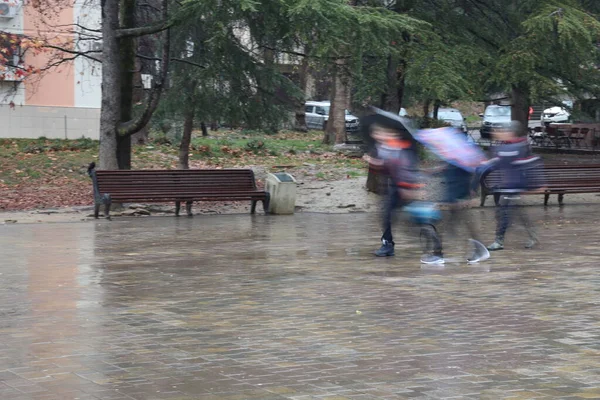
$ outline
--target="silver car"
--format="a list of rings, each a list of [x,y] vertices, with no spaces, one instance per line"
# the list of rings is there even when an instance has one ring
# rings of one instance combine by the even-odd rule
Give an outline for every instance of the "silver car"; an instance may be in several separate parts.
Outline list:
[[[451,126],[455,128],[460,129],[462,132],[467,133],[467,126],[466,121],[458,109],[452,108],[440,108],[438,111],[438,118],[436,119],[443,121],[447,123]],[[433,119],[433,113],[430,113],[429,117]]]
[[[482,118],[483,118],[481,130],[480,131],[482,139],[491,139],[492,131],[495,129],[511,126],[512,116],[511,106],[505,105],[491,105],[486,108]]]
[[[324,130],[329,117],[330,103],[329,101],[315,102],[317,101],[310,101],[305,104],[305,113],[307,126],[309,129]],[[353,115],[347,110],[345,110],[345,123],[347,132],[354,132],[359,130],[359,118]]]

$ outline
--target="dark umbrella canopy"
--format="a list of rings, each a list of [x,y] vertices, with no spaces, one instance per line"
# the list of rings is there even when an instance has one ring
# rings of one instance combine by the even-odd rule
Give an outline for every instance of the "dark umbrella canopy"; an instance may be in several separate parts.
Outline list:
[[[372,126],[376,124],[386,128],[398,131],[404,139],[407,139],[416,144],[413,134],[417,131],[412,125],[412,121],[410,119],[373,107],[372,106],[373,113],[363,117],[360,120],[361,133],[363,137],[363,141],[371,147],[375,144],[373,139],[370,134]]]

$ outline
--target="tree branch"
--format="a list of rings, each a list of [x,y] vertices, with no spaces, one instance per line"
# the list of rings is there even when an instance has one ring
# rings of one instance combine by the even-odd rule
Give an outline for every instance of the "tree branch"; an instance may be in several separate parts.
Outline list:
[[[207,66],[188,60],[177,58],[170,58],[171,63],[172,62],[177,62],[191,65],[197,67],[205,69],[207,68]],[[146,60],[153,61],[161,61],[162,59],[160,58],[148,56],[140,54],[136,54],[136,57]]]
[[[117,30],[117,38],[130,37],[138,37],[158,33],[169,29],[173,24],[172,22],[167,22],[166,20],[156,24],[139,27],[135,28],[121,29]]]
[[[84,26],[77,23],[72,23],[74,24],[66,24],[50,26],[56,28],[74,26],[80,28],[86,31],[101,33],[102,32],[101,29],[94,29],[88,28]]]
[[[171,40],[170,29],[167,27],[163,35],[163,46],[162,51],[160,80],[155,84],[149,96],[144,112],[136,119],[120,124],[118,128],[118,135],[123,136],[130,136],[138,132],[146,126],[150,120],[159,103],[163,88],[167,80],[170,57],[170,44]],[[162,0],[162,17],[166,20],[168,16],[168,0]]]
[[[101,60],[91,56],[89,55],[94,53],[99,54],[103,52],[101,50],[97,50],[79,51],[71,50],[57,46],[47,44],[42,47],[58,50],[65,53],[75,55],[75,57],[73,58],[69,58],[61,60],[63,61],[67,61],[72,60],[80,56],[86,57],[87,58],[101,63]]]

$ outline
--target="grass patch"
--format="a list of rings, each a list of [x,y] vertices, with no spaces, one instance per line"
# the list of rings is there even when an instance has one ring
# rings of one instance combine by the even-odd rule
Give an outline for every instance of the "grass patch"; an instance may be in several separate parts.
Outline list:
[[[268,134],[257,131],[240,130],[211,132],[212,136],[204,137],[195,134],[191,142],[190,159],[193,168],[236,168],[253,165],[262,166],[270,170],[292,170],[306,168],[305,164],[314,165],[319,169],[328,171],[319,175],[319,179],[331,179],[347,175],[353,177],[364,175],[365,162],[361,160],[348,158],[332,153],[331,146],[322,145],[322,132],[283,132],[276,134]],[[39,138],[37,139],[0,139],[0,185],[14,186],[19,184],[36,185],[36,181],[51,182],[58,178],[88,181],[87,168],[89,163],[98,159],[99,142],[88,139],[67,140]],[[146,145],[132,146],[132,169],[177,168],[179,145],[170,141],[162,132],[151,136],[150,142]],[[336,170],[335,174],[329,173],[331,169]]]

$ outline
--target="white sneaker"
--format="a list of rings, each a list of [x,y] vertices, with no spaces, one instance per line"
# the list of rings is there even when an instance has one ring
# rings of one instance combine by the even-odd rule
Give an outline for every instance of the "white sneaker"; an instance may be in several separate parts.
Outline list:
[[[474,248],[471,256],[467,258],[467,264],[474,264],[479,262],[484,261],[490,258],[490,253],[488,249],[487,249],[485,245],[478,241],[473,239],[468,239],[472,244]]]
[[[441,265],[439,264],[444,264],[445,262],[444,258],[436,255],[423,255],[421,258],[421,263],[426,264],[436,264]]]

